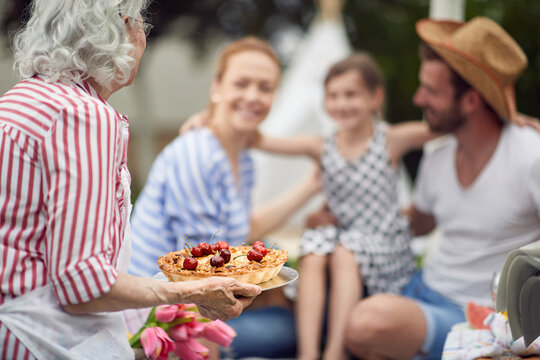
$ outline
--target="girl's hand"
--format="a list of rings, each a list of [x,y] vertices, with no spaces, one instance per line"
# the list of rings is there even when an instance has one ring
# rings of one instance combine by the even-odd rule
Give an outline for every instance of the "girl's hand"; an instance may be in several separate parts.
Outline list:
[[[520,126],[522,127],[527,126],[532,128],[538,132],[540,132],[540,120],[537,118],[526,115],[521,113],[517,113],[515,119],[515,123]]]
[[[179,130],[179,134],[181,135],[191,130],[198,129],[207,125],[209,121],[209,113],[207,109],[203,110],[190,116],[181,126]]]

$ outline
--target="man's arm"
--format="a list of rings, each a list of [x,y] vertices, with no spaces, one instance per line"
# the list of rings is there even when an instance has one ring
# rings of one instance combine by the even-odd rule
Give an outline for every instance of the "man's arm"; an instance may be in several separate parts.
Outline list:
[[[411,230],[415,236],[420,236],[425,235],[429,233],[435,229],[436,225],[435,219],[433,215],[424,213],[419,211],[414,205],[402,211],[408,217],[410,222]]]
[[[327,204],[325,203],[322,208],[315,212],[309,214],[306,220],[305,227],[310,229],[314,229],[320,226],[338,226],[338,220],[332,214],[329,209]]]

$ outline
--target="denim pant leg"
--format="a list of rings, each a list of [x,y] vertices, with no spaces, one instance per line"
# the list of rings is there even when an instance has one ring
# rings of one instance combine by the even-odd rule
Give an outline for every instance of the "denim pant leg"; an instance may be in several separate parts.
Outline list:
[[[427,332],[420,354],[414,359],[433,360],[441,359],[444,343],[447,335],[454,324],[465,321],[464,313],[462,308],[440,294],[430,289],[423,281],[421,270],[414,275],[409,283],[403,290],[402,294],[414,300],[421,308],[426,318]]]
[[[228,349],[222,349],[222,358],[227,359],[233,359],[247,357],[282,358],[294,358],[296,354],[296,334],[294,312],[281,307],[268,307],[245,312],[237,318],[227,321],[227,323],[236,331],[237,335]]]

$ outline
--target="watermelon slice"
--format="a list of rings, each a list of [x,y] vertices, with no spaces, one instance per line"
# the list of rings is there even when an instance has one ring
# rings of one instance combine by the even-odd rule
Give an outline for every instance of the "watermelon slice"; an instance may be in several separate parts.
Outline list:
[[[494,309],[487,306],[482,306],[477,304],[473,302],[468,302],[466,306],[465,315],[468,322],[473,329],[490,329],[489,325],[484,325],[484,321],[487,316],[494,312]]]

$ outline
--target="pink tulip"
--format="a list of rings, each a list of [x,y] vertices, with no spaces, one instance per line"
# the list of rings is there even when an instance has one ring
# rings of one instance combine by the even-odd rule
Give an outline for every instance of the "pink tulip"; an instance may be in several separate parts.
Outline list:
[[[146,328],[142,333],[140,338],[143,349],[147,358],[151,358],[154,360],[164,360],[168,359],[169,352],[175,350],[175,344],[163,329],[158,327],[153,327],[151,328]]]
[[[176,341],[176,347],[173,353],[178,356],[183,360],[199,360],[208,358],[209,350],[194,339],[191,338],[185,341]]]
[[[189,339],[188,328],[184,325],[186,324],[182,324],[169,329],[169,333],[171,337],[174,341],[185,341]]]
[[[157,306],[155,314],[157,320],[161,322],[167,323],[172,321],[177,318],[187,317],[194,319],[197,315],[193,312],[187,310],[192,310],[196,309],[195,304],[178,304],[176,305],[165,305]]]
[[[221,320],[216,320],[211,322],[202,324],[204,327],[200,335],[205,338],[222,346],[228,347],[232,343],[233,339],[236,335],[236,333],[233,328],[232,328]]]
[[[191,321],[193,322],[183,323],[178,325],[171,328],[168,332],[172,339],[176,341],[185,341],[193,337],[199,337],[201,333],[205,328],[205,324],[198,321]]]

